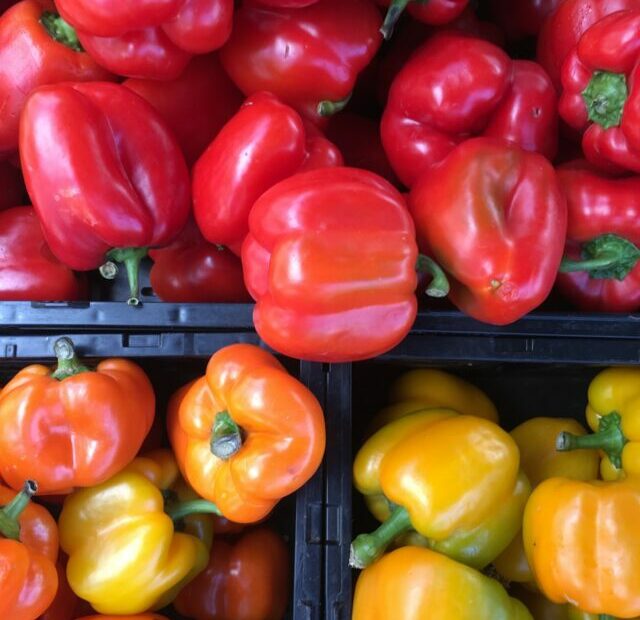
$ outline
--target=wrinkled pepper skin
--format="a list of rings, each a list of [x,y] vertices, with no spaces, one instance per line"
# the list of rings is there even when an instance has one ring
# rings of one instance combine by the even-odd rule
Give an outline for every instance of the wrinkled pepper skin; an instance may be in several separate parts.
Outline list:
[[[43,227],[43,231],[54,255],[71,268],[82,271],[101,267],[112,249],[126,249],[115,259],[124,261],[129,272],[132,305],[138,302],[137,266],[148,247],[161,247],[173,241],[187,222],[190,208],[190,186],[189,173],[177,142],[163,120],[147,102],[123,86],[99,82],[87,84],[65,84],[43,87],[30,97],[21,119],[20,155],[27,188]]]
[[[188,533],[176,532],[170,510],[165,511],[163,492],[170,490],[178,481],[179,471],[170,451],[161,451],[137,460],[117,475],[102,484],[75,492],[66,498],[59,520],[61,548],[68,554],[67,576],[73,592],[87,601],[100,613],[118,615],[135,614],[170,604],[181,588],[203,570],[207,563],[208,545],[198,538],[201,529],[186,524]],[[117,571],[108,570],[115,565],[119,566]],[[178,521],[178,512],[173,518]]]
[[[160,81],[148,79],[128,79],[123,84],[147,101],[158,111],[177,138],[187,163],[191,167],[230,118],[235,114],[242,103],[243,96],[223,70],[217,54],[211,54],[193,58],[182,74],[172,81]]]
[[[539,152],[552,160],[557,150],[557,96],[547,75],[537,64],[527,61],[513,61],[499,48],[486,40],[470,37],[463,33],[446,32],[431,37],[413,54],[393,81],[381,123],[382,142],[393,169],[406,187],[412,187],[426,169],[445,158],[457,145],[474,135],[485,135],[512,141],[528,151]]]
[[[154,262],[150,275],[150,282],[155,294],[164,302],[191,303],[248,302],[251,298],[244,285],[242,267],[240,259],[227,249],[208,242],[203,238],[194,221],[190,219],[180,235],[172,244],[164,248],[150,251],[149,255]]]
[[[237,113],[223,128],[196,164],[193,173],[194,214],[200,230],[209,242],[225,245],[238,252],[249,230],[248,219],[250,211],[257,199],[270,187],[300,171],[342,165],[342,157],[338,149],[311,126],[306,127],[298,113],[270,93],[262,92],[249,97]]]
[[[590,242],[603,235],[616,234],[639,247],[640,243],[640,177],[611,178],[579,163],[562,166],[557,172],[561,188],[567,200],[568,212],[567,242],[564,255],[574,261],[598,257],[592,252],[586,252],[591,247]],[[609,277],[593,277],[589,271],[558,273],[556,288],[579,309],[592,312],[612,312],[627,313],[640,311],[640,251],[636,257],[635,265],[629,264],[630,269],[626,274],[620,273],[618,277],[605,273],[599,275]]]
[[[533,620],[531,615],[520,601],[510,597],[498,582],[431,550],[414,547],[404,547],[388,554],[361,573],[356,584],[352,620],[387,620],[392,617],[404,620],[452,620]]]
[[[250,293],[257,302],[253,316],[255,326],[262,339],[276,350],[291,357],[316,361],[333,362],[367,359],[390,349],[405,337],[415,320],[417,305],[414,293],[417,283],[415,267],[417,259],[414,226],[401,194],[385,180],[367,171],[349,168],[324,168],[294,175],[271,188],[254,204],[249,219],[250,233],[244,242],[242,253],[245,282]]]
[[[561,74],[562,66],[568,54],[577,43],[584,32],[591,26],[604,17],[612,13],[623,10],[640,8],[640,0],[563,0],[558,6],[555,11],[548,16],[543,24],[538,38],[537,53],[538,62],[544,67],[559,91],[561,87]]]
[[[525,511],[523,526],[524,545],[528,560],[540,589],[552,601],[558,603],[572,602],[580,609],[593,614],[606,614],[618,618],[630,618],[640,615],[640,548],[637,541],[637,525],[640,518],[640,482],[634,479],[615,482],[595,481],[591,482],[575,481],[563,478],[552,478],[539,485],[530,498]]]
[[[558,450],[580,450],[588,447],[602,450],[602,459],[600,465],[600,473],[603,479],[610,481],[640,475],[640,369],[632,367],[614,367],[600,372],[592,381],[588,390],[588,404],[586,410],[587,421],[594,434],[582,437],[578,437],[569,433],[563,433],[557,437],[556,446]]]
[[[409,203],[423,251],[432,255],[451,277],[450,300],[459,308],[474,318],[491,324],[502,325],[514,322],[541,304],[552,289],[562,256],[567,226],[567,207],[553,167],[540,155],[523,151],[519,147],[488,138],[475,138],[462,143],[441,163],[424,172],[410,194]]]
[[[461,416],[452,410],[430,409],[401,418],[380,430],[368,439],[355,458],[353,471],[355,487],[365,495],[382,496],[397,506],[390,515],[376,511],[379,518],[389,517],[376,533],[357,536],[352,546],[352,565],[361,568],[371,563],[397,535],[413,529],[434,543],[443,543],[441,549],[477,566],[485,566],[505,549],[519,529],[525,501],[531,489],[525,477],[519,477],[519,457],[516,444],[506,432],[492,422],[471,416]],[[504,510],[496,511],[496,506],[502,506]]]
[[[210,558],[206,569],[181,591],[174,603],[174,607],[182,616],[199,620],[282,620],[288,604],[290,585],[290,560],[287,548],[281,537],[266,527],[244,533],[237,541],[231,542],[216,538],[212,547]]]
[[[260,91],[269,91],[312,121],[321,117],[319,107],[322,102],[341,102],[351,94],[358,74],[367,66],[377,52],[382,40],[379,30],[381,18],[376,6],[369,0],[320,0],[312,5],[304,8],[271,8],[256,6],[246,3],[236,12],[231,38],[221,51],[221,58],[224,68],[239,88],[248,96]]]
[[[7,162],[0,162],[0,211],[13,207],[18,206],[25,203],[25,198],[26,194],[24,185],[20,171],[14,166]]]
[[[53,37],[41,21],[45,15],[50,16],[55,14],[45,9],[44,3],[34,0],[22,0],[0,17],[0,158],[17,150],[18,146],[20,116],[29,95],[40,86],[68,81],[79,82],[109,80],[111,75],[98,65],[87,53],[77,50]]]
[[[173,80],[181,74],[194,54],[204,54],[220,48],[230,36],[233,17],[233,0],[156,0],[138,3],[120,2],[94,2],[90,0],[57,0],[56,4],[63,18],[76,29],[79,41],[97,62],[114,73],[128,77]]]
[[[253,345],[235,344],[217,351],[208,362],[206,375],[180,389],[170,401],[167,421],[170,441],[184,477],[201,496],[215,503],[223,516],[238,523],[256,522],[268,515],[281,498],[296,491],[315,473],[323,457],[325,445],[325,430],[323,414],[318,401],[307,388],[286,372],[273,355]]]
[[[32,481],[28,481],[18,495],[12,490],[0,484],[0,503],[3,507],[0,511],[0,612],[4,618],[15,620],[32,620],[44,612],[53,601],[58,587],[58,582],[55,563],[58,556],[58,529],[55,521],[45,508],[29,502],[30,497],[37,491],[37,485]]]
[[[53,255],[43,236],[40,223],[32,207],[15,207],[0,212],[0,301],[72,301],[86,298],[87,288],[84,276],[75,273]]]
[[[57,370],[41,365],[30,365],[19,372],[0,392],[0,475],[12,488],[19,489],[26,478],[39,480],[39,492],[45,494],[67,493],[75,487],[91,486],[104,482],[133,460],[153,422],[155,410],[155,397],[150,381],[142,369],[131,361],[116,358],[100,361],[94,372],[81,365],[68,338],[59,338],[54,346],[59,361]]]

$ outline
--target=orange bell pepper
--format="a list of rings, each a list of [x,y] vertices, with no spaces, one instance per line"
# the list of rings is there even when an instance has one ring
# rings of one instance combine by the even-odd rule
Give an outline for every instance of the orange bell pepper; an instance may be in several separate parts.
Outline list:
[[[174,602],[174,607],[183,616],[200,620],[281,620],[284,616],[289,598],[290,581],[289,556],[287,548],[281,537],[269,529],[264,527],[249,531],[233,543],[215,538],[207,568],[182,590]]]
[[[58,587],[58,581],[55,563],[58,555],[58,533],[55,521],[44,508],[29,502],[37,490],[36,482],[27,481],[19,494],[0,485],[0,505],[5,505],[0,511],[0,617],[12,620],[32,620],[44,612],[52,603]]]
[[[640,615],[640,545],[637,526],[640,521],[640,479],[630,478],[616,482],[594,481],[590,482],[576,481],[563,478],[552,478],[542,483],[532,494],[525,510],[523,529],[525,552],[539,588],[552,601],[558,603],[570,602],[587,613],[608,615],[618,618],[630,618]]]
[[[236,344],[224,348],[215,353],[208,363],[206,375],[179,390],[169,403],[168,424],[169,437],[179,465],[185,478],[199,495],[215,503],[224,517],[239,523],[255,522],[266,516],[281,498],[297,490],[313,475],[321,463],[325,446],[325,430],[323,412],[317,400],[309,390],[287,372],[273,355],[258,347],[246,344]]]
[[[155,397],[151,383],[142,369],[131,361],[120,359],[111,359],[100,362],[95,371],[91,371],[76,357],[72,343],[68,338],[59,338],[54,345],[59,367],[53,371],[44,365],[30,365],[19,372],[0,392],[0,472],[7,484],[17,490],[25,479],[37,479],[40,494],[69,493],[73,488],[93,486],[109,479],[134,459],[153,422],[155,410]]]

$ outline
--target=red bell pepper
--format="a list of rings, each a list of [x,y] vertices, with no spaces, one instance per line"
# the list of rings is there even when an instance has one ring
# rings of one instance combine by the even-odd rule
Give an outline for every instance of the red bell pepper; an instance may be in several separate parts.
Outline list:
[[[295,175],[274,186],[258,199],[251,211],[249,219],[250,232],[241,248],[247,288],[257,302],[253,315],[255,327],[262,339],[276,351],[295,358],[328,362],[352,361],[376,356],[392,348],[404,338],[412,326],[416,313],[416,259],[415,230],[402,196],[384,179],[364,170],[337,167],[320,169]]]
[[[233,543],[215,537],[208,566],[180,592],[174,603],[174,607],[183,616],[200,620],[282,620],[288,604],[290,585],[290,562],[288,550],[282,538],[268,528],[257,528],[246,533]]]
[[[551,291],[562,256],[567,226],[567,208],[553,167],[540,155],[524,151],[515,145],[488,138],[476,138],[464,142],[440,163],[425,171],[411,190],[409,202],[424,252],[431,254],[451,277],[450,298],[456,306],[476,319],[496,325],[511,323],[537,307]]]
[[[548,15],[542,26],[538,39],[537,52],[538,62],[544,67],[558,90],[561,85],[561,69],[566,57],[579,40],[583,33],[591,26],[604,17],[617,11],[635,8],[640,8],[640,0],[562,0],[554,12]],[[514,11],[512,3],[509,10]]]
[[[26,194],[24,184],[20,170],[8,162],[0,162],[0,211],[12,207],[17,206],[24,203]]]
[[[99,2],[92,0],[55,0],[63,18],[76,29],[79,41],[97,62],[114,73],[125,76],[169,80],[177,78],[185,68],[192,55],[211,52],[221,47],[230,36],[233,13],[233,0],[147,0],[143,2],[123,2],[119,0],[107,0]]]
[[[236,13],[232,36],[221,52],[221,60],[226,71],[246,96],[261,91],[269,91],[313,121],[342,107],[353,89],[357,76],[370,63],[383,40],[378,31],[382,19],[376,7],[370,0],[320,0],[313,5],[298,9],[270,8],[244,4]]]
[[[53,254],[66,265],[80,271],[99,268],[106,260],[125,263],[131,290],[130,305],[138,304],[138,265],[149,247],[160,247],[172,243],[186,223],[190,209],[189,173],[177,142],[157,112],[144,100],[123,86],[98,82],[89,84],[62,84],[40,88],[28,99],[21,121],[20,154],[27,187]]]
[[[529,151],[537,151],[552,159],[557,149],[557,98],[550,80],[540,65],[527,61],[512,61],[501,49],[486,41],[456,33],[442,33],[431,38],[416,51],[393,82],[381,124],[382,141],[391,164],[401,181],[411,188],[423,171],[444,158],[460,143],[472,135],[483,135],[509,139]]]
[[[188,165],[192,166],[227,121],[235,114],[243,101],[243,96],[223,70],[217,53],[193,58],[181,76],[170,82],[130,78],[123,84],[149,102],[160,114],[174,133],[180,144]]]
[[[75,273],[53,256],[43,236],[39,221],[34,210],[30,207],[16,207],[0,212],[0,301],[72,301],[86,298],[87,292],[86,282],[83,276]]]
[[[248,4],[249,3],[257,4],[265,6],[281,8],[302,8],[311,5],[319,0],[247,0]]]
[[[90,81],[110,79],[110,74],[98,65],[87,53],[83,53],[73,32],[66,28],[54,11],[46,10],[43,3],[36,0],[22,0],[0,17],[0,156],[17,150],[19,118],[29,94],[39,86],[67,81]]]
[[[191,303],[196,302],[246,302],[251,300],[244,284],[242,266],[238,257],[223,247],[207,242],[202,236],[193,220],[189,220],[188,224],[175,242],[165,248],[150,251],[149,255],[154,261],[150,276],[151,285],[155,293],[162,301]]]
[[[557,288],[580,309],[599,312],[637,312],[640,308],[640,237],[640,176],[619,179],[609,178],[580,163],[560,167],[557,176],[568,203],[568,239],[565,251],[566,256],[557,279]]]
[[[510,40],[518,40],[528,37],[534,37],[538,35],[546,17],[556,10],[562,0],[520,0],[515,3],[511,0],[491,0],[490,4],[491,16],[506,34]]]
[[[637,78],[640,68],[640,9],[615,13],[602,19],[587,30],[565,60],[562,71],[563,90],[559,108],[562,118],[572,127],[583,132],[582,143],[584,154],[588,161],[602,169],[614,172],[625,170],[640,172],[640,84]]]
[[[342,161],[341,153],[311,125],[306,125],[295,110],[268,93],[262,92],[250,97],[236,114],[220,132],[194,167],[193,174],[193,193],[195,218],[202,233],[209,242],[229,246],[236,254],[248,232],[248,218],[251,207],[264,192],[278,182],[300,171],[321,167],[341,165]]]
[[[424,23],[435,25],[442,25],[450,23],[458,17],[464,10],[467,6],[469,0],[378,0],[381,5],[389,7],[383,24],[381,28],[381,32],[386,40],[390,38],[392,34],[396,23],[406,7],[408,11],[414,18]]]

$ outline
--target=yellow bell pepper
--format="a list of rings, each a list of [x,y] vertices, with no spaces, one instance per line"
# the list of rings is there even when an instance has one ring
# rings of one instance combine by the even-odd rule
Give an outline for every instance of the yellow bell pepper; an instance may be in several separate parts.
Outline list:
[[[514,428],[510,433],[519,448],[521,466],[534,487],[546,479],[558,476],[572,479],[588,481],[597,478],[599,458],[596,450],[581,450],[569,453],[558,452],[555,445],[558,435],[563,432],[569,432],[577,436],[585,436],[586,430],[574,419],[537,417],[529,420]],[[499,574],[509,582],[525,583],[532,584],[533,575],[526,559],[521,532],[519,532],[505,550],[494,561],[494,566]]]
[[[618,367],[607,369],[599,373],[590,384],[588,391],[587,421],[594,434],[578,438],[570,433],[561,433],[557,440],[557,449],[563,451],[589,448],[602,450],[603,455],[600,471],[603,479],[611,481],[623,478],[627,475],[640,476],[640,367]]]
[[[199,499],[181,483],[177,465],[170,450],[160,450],[134,460],[125,470],[98,486],[79,490],[66,497],[59,521],[60,546],[68,554],[67,577],[72,590],[101,613],[118,615],[135,614],[165,606],[173,600],[181,588],[206,567],[213,533],[213,523],[210,516],[197,516],[193,513],[217,513],[217,508],[209,502]],[[184,523],[185,533],[176,532],[176,524]]]
[[[529,490],[528,482],[519,475],[519,456],[516,444],[506,432],[490,421],[472,416],[461,416],[450,410],[432,409],[398,419],[374,434],[359,451],[354,463],[354,482],[359,491],[366,495],[382,497],[395,505],[392,513],[376,532],[358,536],[352,546],[352,565],[361,568],[367,566],[380,555],[391,541],[413,529],[431,541],[458,552],[481,541],[482,547],[473,552],[482,564],[488,562],[508,544],[518,530],[524,502]],[[487,523],[496,518],[496,507],[509,506],[507,519],[503,514],[500,527],[488,527]]]
[[[510,597],[498,582],[483,575],[475,570],[430,550],[416,547],[404,547],[388,554],[361,573],[356,584],[353,608],[352,620],[467,620],[532,620],[532,616],[521,602]]]
[[[640,544],[638,534],[640,519],[640,479],[632,478],[614,482],[594,481],[590,482],[576,481],[563,478],[552,478],[540,484],[532,494],[525,510],[523,529],[525,551],[540,590],[552,601],[560,604],[568,602],[591,614],[607,614],[616,618],[631,618],[640,615]]]

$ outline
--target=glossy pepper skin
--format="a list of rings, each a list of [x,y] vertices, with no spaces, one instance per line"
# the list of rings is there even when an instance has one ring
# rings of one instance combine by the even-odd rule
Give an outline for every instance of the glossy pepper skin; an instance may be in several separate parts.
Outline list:
[[[571,127],[582,132],[582,146],[586,159],[602,169],[615,172],[629,170],[640,173],[640,87],[636,82],[637,68],[640,58],[640,8],[609,15],[589,28],[568,55],[562,67],[562,93],[559,104],[560,115]]]
[[[569,433],[563,433],[558,436],[556,446],[558,450],[580,450],[585,448],[600,449],[602,453],[600,472],[603,479],[611,481],[627,477],[637,477],[640,473],[640,434],[638,424],[640,420],[640,369],[631,367],[617,367],[604,370],[594,378],[589,386],[586,414],[587,421],[594,434],[582,437],[578,437]]]
[[[239,523],[257,522],[268,514],[281,498],[294,492],[315,473],[323,457],[325,445],[324,419],[319,403],[310,391],[286,371],[273,355],[253,345],[235,344],[215,352],[207,366],[206,375],[180,389],[170,401],[167,421],[170,440],[179,465],[185,478],[200,495],[215,503],[224,517]]]
[[[0,16],[0,158],[17,150],[18,146],[20,115],[31,92],[43,85],[69,81],[80,82],[106,80],[111,78],[110,74],[102,68],[86,53],[80,50],[73,36],[65,37],[65,30],[55,31],[56,17],[52,4],[47,8],[45,3],[34,0],[23,0]]]
[[[470,37],[463,33],[445,32],[431,37],[412,55],[392,83],[381,124],[382,142],[393,169],[406,187],[412,187],[426,169],[445,158],[458,144],[475,135],[482,135],[509,140],[529,151],[539,152],[552,160],[557,150],[557,97],[548,77],[538,64],[527,61],[513,61],[499,48],[486,40]]]
[[[481,534],[483,549],[476,550],[478,565],[486,565],[506,547],[518,531],[523,506],[529,491],[528,481],[518,482],[519,458],[517,446],[508,434],[492,422],[471,416],[461,416],[448,409],[430,409],[396,420],[373,435],[358,453],[354,462],[354,484],[365,495],[381,495],[397,506],[384,524],[375,533],[357,536],[352,545],[351,564],[359,568],[365,567],[382,554],[386,545],[399,534],[413,529],[436,544],[466,532],[486,528],[493,531]],[[517,497],[507,516],[496,510],[496,506],[509,504],[515,493]]]
[[[53,255],[43,236],[39,221],[32,207],[15,207],[0,212],[0,301],[72,301],[86,298],[87,291],[86,282],[83,276],[75,273]]]
[[[371,62],[383,39],[378,31],[381,21],[379,12],[371,0],[320,0],[312,5],[304,8],[267,8],[246,3],[236,12],[232,36],[220,53],[223,66],[232,79],[247,96],[260,91],[269,91],[311,120],[318,120],[322,114],[331,112],[334,107],[328,104],[321,107],[322,102],[341,102],[349,96],[354,87],[357,76]]]
[[[352,620],[386,620],[390,618],[401,618],[405,620],[420,620],[424,618],[442,620],[534,620],[520,601],[510,597],[500,584],[476,571],[431,550],[414,547],[404,547],[388,554],[360,574],[356,585]]]
[[[45,508],[28,502],[38,489],[37,484],[33,481],[26,481],[20,494],[0,485],[0,503],[3,507],[0,511],[0,613],[6,618],[13,620],[33,620],[46,610],[54,599],[58,586],[58,582],[55,564],[58,554],[58,531],[55,521]]]
[[[170,604],[181,588],[203,570],[207,563],[208,547],[200,538],[202,528],[186,523],[187,533],[177,532],[174,524],[195,508],[202,512],[213,509],[207,502],[174,503],[173,497],[166,501],[163,492],[170,492],[179,479],[179,471],[170,451],[161,451],[135,460],[131,465],[106,482],[90,488],[77,491],[66,498],[59,520],[61,548],[69,555],[67,570],[69,583],[76,594],[87,601],[100,613],[118,615],[135,614]],[[116,565],[119,570],[108,570]]]
[[[543,302],[551,290],[561,260],[567,226],[567,208],[553,167],[540,155],[523,151],[519,147],[488,138],[478,138],[466,141],[455,149],[443,162],[424,172],[410,193],[409,204],[424,251],[429,251],[451,277],[450,299],[456,306],[476,319],[496,325],[508,324],[520,318]]]
[[[226,248],[209,243],[204,238],[191,218],[180,235],[172,244],[164,248],[150,251],[149,255],[154,262],[150,275],[150,282],[155,294],[163,301],[170,302],[197,303],[202,302],[249,302],[251,298],[244,285],[242,267],[239,258]]]
[[[238,253],[249,230],[248,217],[253,204],[268,189],[280,181],[300,171],[321,167],[342,165],[342,157],[338,149],[311,126],[306,126],[297,112],[270,93],[262,92],[249,97],[240,109],[222,129],[196,164],[193,171],[193,194],[195,218],[202,233],[209,242],[228,246]]]
[[[557,7],[544,21],[538,38],[537,53],[538,62],[544,67],[559,91],[561,87],[561,72],[563,63],[571,50],[578,42],[583,33],[591,26],[604,17],[612,13],[623,10],[640,8],[640,0],[563,0]]]
[[[153,422],[155,410],[155,396],[150,382],[143,370],[131,361],[113,358],[101,361],[93,372],[84,366],[76,356],[71,342],[67,337],[55,341],[54,349],[59,365],[56,370],[42,365],[30,365],[19,372],[0,392],[0,473],[5,482],[17,490],[26,478],[39,479],[39,491],[44,494],[66,493],[75,487],[91,486],[104,482],[133,460]]]
[[[14,166],[7,162],[0,162],[0,211],[23,204],[26,193],[20,171]]]
[[[523,529],[525,551],[539,587],[550,600],[557,603],[571,602],[584,611],[596,614],[606,614],[618,618],[630,618],[640,615],[640,552],[637,542],[637,524],[640,517],[640,483],[632,478],[616,482],[587,482],[558,478],[553,478],[542,483],[532,494],[525,511]]]
[[[578,162],[561,167],[557,172],[561,188],[567,199],[568,211],[568,226],[565,256],[567,260],[557,278],[556,287],[579,309],[594,312],[637,312],[640,308],[640,252],[637,248],[640,244],[640,177],[611,178]],[[593,269],[562,272],[572,264],[572,269],[580,269],[584,262],[598,260]],[[604,244],[602,240],[611,239],[611,235],[616,235],[623,240]]]
[[[173,241],[186,223],[190,208],[189,173],[177,142],[162,119],[147,102],[123,86],[96,82],[88,84],[75,83],[43,87],[29,98],[21,119],[20,155],[27,188],[43,227],[43,231],[54,255],[65,264],[79,271],[97,269],[109,259],[124,262],[128,272],[131,289],[130,304],[138,304],[138,264],[149,247],[161,247]]]
[[[205,570],[181,591],[174,603],[174,607],[182,616],[201,620],[283,620],[289,598],[290,582],[290,561],[288,549],[281,537],[265,527],[246,532],[238,540],[231,542],[216,538],[212,547],[209,562]]]
[[[249,223],[250,233],[243,244],[242,253],[245,282],[251,294],[257,301],[253,317],[258,334],[274,349],[284,354],[301,359],[331,362],[364,359],[378,355],[399,343],[409,331],[416,315],[416,299],[414,293],[417,283],[415,268],[417,257],[413,225],[402,196],[386,181],[370,172],[348,168],[325,168],[295,175],[273,187],[258,200],[250,213]],[[368,260],[362,261],[363,251]]]
[[[147,101],[158,111],[177,138],[188,165],[192,166],[225,124],[236,112],[242,103],[243,96],[223,70],[217,54],[194,57],[179,77],[170,81],[131,78],[125,81],[124,85]]]
[[[81,44],[97,62],[116,74],[131,77],[171,80],[177,78],[186,67],[192,55],[208,53],[221,47],[230,35],[233,16],[233,0],[152,0],[140,3],[106,2],[94,2],[90,0],[57,0],[57,6],[62,16],[75,28]]]

